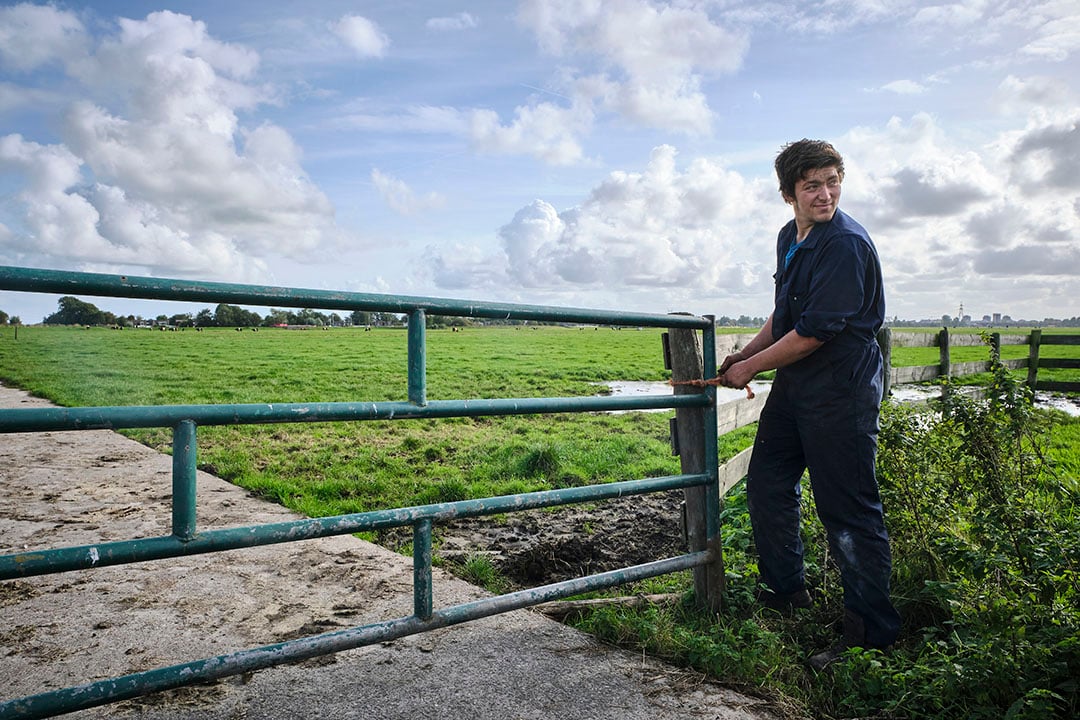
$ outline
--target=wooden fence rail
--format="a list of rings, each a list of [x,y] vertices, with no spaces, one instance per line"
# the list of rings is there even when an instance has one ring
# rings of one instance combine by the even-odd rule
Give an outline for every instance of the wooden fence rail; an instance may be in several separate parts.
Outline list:
[[[925,382],[940,377],[956,377],[986,372],[991,369],[991,360],[959,363],[951,362],[951,348],[984,345],[981,335],[950,333],[946,327],[936,333],[895,331],[884,327],[877,336],[882,349],[885,366],[890,369],[885,378],[884,388],[886,396],[893,385]],[[1003,335],[996,333],[991,336],[992,352],[998,357],[1002,345],[1029,345],[1029,357],[1001,360],[1002,364],[1011,369],[1028,368],[1027,383],[1033,390],[1080,393],[1080,382],[1059,382],[1038,379],[1038,369],[1080,369],[1080,358],[1040,358],[1040,347],[1044,345],[1065,345],[1080,346],[1080,335],[1044,335],[1037,329],[1026,335]],[[757,421],[769,392],[758,392],[754,399],[740,399],[717,406],[718,431],[721,435]],[[939,347],[940,359],[937,365],[892,367],[892,351],[893,347]],[[719,488],[721,497],[746,475],[752,448],[746,448],[719,467]],[[717,357],[722,357],[743,347],[753,338],[753,334],[717,335]]]
[[[935,333],[896,332],[884,327],[878,334],[878,341],[886,358],[891,358],[893,347],[939,347],[940,359],[938,365],[899,367],[892,367],[891,362],[885,384],[886,395],[892,385],[925,382],[940,377],[957,377],[987,372],[992,368],[991,360],[959,363],[951,362],[951,347],[978,346],[985,343],[980,335],[950,333],[947,327]],[[1038,369],[1080,369],[1080,358],[1040,358],[1040,346],[1045,345],[1080,345],[1080,335],[1044,335],[1037,329],[1026,335],[1003,335],[996,333],[991,334],[991,354],[999,357],[1002,345],[1029,345],[1028,358],[1004,359],[1000,363],[1012,370],[1027,368],[1027,384],[1033,390],[1068,392],[1080,392],[1080,382],[1059,382],[1038,379]]]

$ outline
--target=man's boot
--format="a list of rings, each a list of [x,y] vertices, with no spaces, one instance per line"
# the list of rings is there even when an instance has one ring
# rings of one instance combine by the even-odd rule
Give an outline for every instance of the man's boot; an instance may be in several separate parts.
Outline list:
[[[819,672],[823,670],[841,658],[845,651],[854,647],[865,647],[865,626],[862,618],[851,610],[845,609],[843,621],[843,639],[829,648],[810,657],[808,662],[811,668]]]
[[[808,590],[802,589],[792,593],[782,594],[775,593],[764,587],[760,587],[757,593],[757,599],[759,603],[785,616],[791,616],[795,609],[808,609],[814,604]]]

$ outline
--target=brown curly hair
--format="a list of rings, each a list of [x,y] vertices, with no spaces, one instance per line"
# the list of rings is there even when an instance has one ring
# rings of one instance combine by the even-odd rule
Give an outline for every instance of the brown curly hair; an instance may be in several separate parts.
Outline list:
[[[795,184],[810,171],[830,167],[836,167],[841,181],[844,177],[844,165],[842,156],[829,142],[804,139],[784,145],[776,158],[774,165],[779,182],[779,189],[786,201],[795,197]]]

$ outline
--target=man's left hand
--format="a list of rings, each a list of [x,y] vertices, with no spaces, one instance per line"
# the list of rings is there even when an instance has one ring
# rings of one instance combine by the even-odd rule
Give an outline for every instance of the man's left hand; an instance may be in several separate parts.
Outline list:
[[[733,388],[741,389],[746,387],[756,374],[746,361],[731,364],[719,378],[722,385]]]

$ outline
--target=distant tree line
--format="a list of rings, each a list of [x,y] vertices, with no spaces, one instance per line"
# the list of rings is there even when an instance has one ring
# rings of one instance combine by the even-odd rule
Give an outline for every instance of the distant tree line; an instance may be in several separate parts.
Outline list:
[[[136,327],[145,325],[183,327],[253,327],[298,326],[332,327],[337,326],[401,326],[407,324],[408,316],[389,312],[371,312],[356,310],[344,316],[332,312],[328,314],[311,309],[289,310],[273,309],[265,316],[238,306],[221,303],[212,310],[207,308],[195,313],[159,315],[152,319],[134,315],[116,315],[75,297],[65,296],[58,301],[58,311],[44,318],[45,325],[97,325]],[[1007,327],[1080,327],[1080,316],[1065,319],[1047,318],[1041,321],[1014,320],[1005,316],[1000,325]],[[468,327],[477,323],[473,319],[460,317],[426,315],[427,328]],[[715,320],[717,327],[762,327],[766,318],[741,315],[735,318],[724,315]],[[892,318],[887,324],[894,326],[957,326],[962,320],[945,315],[940,319],[911,321]],[[484,325],[509,325],[546,324],[519,320],[484,320]],[[0,325],[21,325],[21,319],[0,310]]]
[[[717,327],[750,327],[759,328],[765,324],[767,318],[757,317],[751,317],[747,315],[741,315],[737,318],[732,318],[726,315],[716,318],[715,323]]]
[[[194,327],[244,327],[309,326],[321,327],[355,325],[378,325],[391,326],[403,324],[403,317],[393,313],[355,311],[343,317],[337,313],[324,313],[311,309],[289,310],[273,309],[265,316],[238,306],[222,303],[212,310],[207,308],[195,313],[182,313],[169,316],[163,314],[151,319],[133,315],[118,315],[101,309],[90,303],[71,296],[60,297],[57,311],[43,319],[44,324],[130,327],[149,326]],[[9,322],[7,314],[0,311],[0,325]],[[11,318],[12,324],[18,324],[18,318]]]
[[[987,315],[980,321],[973,320],[969,317],[958,317],[945,314],[939,319],[906,320],[895,317],[887,320],[886,325],[894,327],[932,327],[936,328],[947,327],[953,328],[958,327],[1008,328],[1043,327],[1080,327],[1080,317],[1073,317],[1065,319],[1047,318],[1040,320],[1014,319],[1007,315],[1001,316],[1000,320],[993,320]]]

